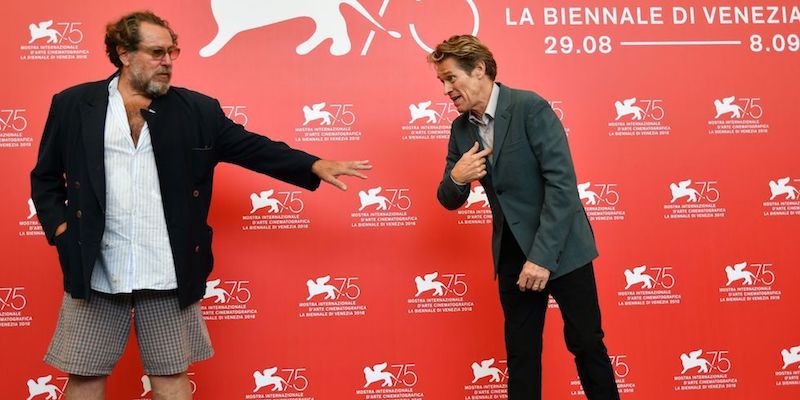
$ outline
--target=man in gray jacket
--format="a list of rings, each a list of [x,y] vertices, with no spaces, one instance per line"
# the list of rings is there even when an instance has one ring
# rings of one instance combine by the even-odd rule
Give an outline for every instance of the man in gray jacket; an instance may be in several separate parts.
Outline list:
[[[493,219],[492,251],[505,320],[505,337],[509,370],[508,392],[510,400],[541,399],[541,358],[543,329],[549,294],[558,302],[564,319],[566,347],[574,354],[580,380],[589,399],[619,399],[613,372],[604,342],[592,261],[598,255],[590,225],[578,195],[575,174],[564,130],[547,101],[532,92],[513,89],[495,82],[497,67],[491,52],[473,35],[454,36],[443,42],[428,56],[428,61],[433,64],[448,96],[461,114],[452,124],[444,176],[438,188],[437,198],[446,209],[455,210],[467,200],[472,182],[477,180],[484,188],[491,207]]]

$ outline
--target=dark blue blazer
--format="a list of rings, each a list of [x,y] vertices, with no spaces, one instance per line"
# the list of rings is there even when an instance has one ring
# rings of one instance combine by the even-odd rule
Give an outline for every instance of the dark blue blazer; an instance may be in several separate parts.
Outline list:
[[[141,110],[150,130],[170,243],[175,264],[180,304],[185,307],[201,299],[205,291],[205,283],[214,265],[211,245],[213,232],[207,221],[212,192],[214,169],[218,162],[229,162],[310,190],[315,190],[320,184],[318,177],[311,172],[311,166],[318,158],[262,136],[249,132],[226,117],[217,100],[185,88],[171,87],[166,94],[153,100],[148,110]],[[56,246],[63,275],[64,289],[75,298],[89,298],[92,271],[99,252],[105,224],[106,194],[106,176],[104,162],[104,131],[108,100],[108,85],[113,76],[106,80],[82,84],[54,95],[42,137],[36,165],[31,174],[32,198],[49,244]],[[55,231],[62,222],[67,222],[67,231],[55,238]]]

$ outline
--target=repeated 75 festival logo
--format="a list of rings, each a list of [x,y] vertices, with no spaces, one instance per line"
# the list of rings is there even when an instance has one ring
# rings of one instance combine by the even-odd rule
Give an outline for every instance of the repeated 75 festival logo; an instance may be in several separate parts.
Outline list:
[[[255,320],[259,311],[249,306],[253,294],[249,287],[250,280],[224,280],[219,278],[206,282],[206,290],[203,298],[202,311],[204,319],[208,321],[223,320]]]
[[[737,387],[738,379],[731,375],[733,366],[733,361],[730,356],[730,351],[726,350],[717,350],[705,351],[701,348],[683,353],[679,356],[681,371],[673,379],[675,383],[674,391],[703,391],[725,389],[732,389]]]
[[[663,99],[659,98],[642,98],[636,96],[617,100],[613,102],[615,113],[614,119],[607,124],[610,129],[609,136],[616,137],[620,137],[665,136],[670,134],[671,127],[663,122],[667,114],[665,103]]]
[[[415,371],[416,363],[398,363],[382,362],[368,365],[363,368],[363,386],[355,390],[356,399],[360,400],[377,399],[392,399],[403,398],[424,400],[424,394],[417,391],[416,387],[420,378]]]
[[[0,329],[6,328],[25,327],[30,327],[33,321],[33,317],[26,315],[25,310],[28,303],[28,299],[24,293],[25,287],[19,286],[12,286],[10,287],[0,287]]]
[[[29,40],[20,46],[20,60],[27,61],[67,60],[87,59],[90,51],[80,48],[84,40],[84,33],[81,27],[82,22],[72,21],[56,21],[52,19],[33,21],[28,26]]]

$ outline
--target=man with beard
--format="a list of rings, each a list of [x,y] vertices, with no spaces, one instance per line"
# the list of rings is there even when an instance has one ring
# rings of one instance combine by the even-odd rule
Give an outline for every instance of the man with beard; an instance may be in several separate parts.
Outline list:
[[[549,296],[553,296],[559,305],[564,322],[564,335],[568,350],[574,355],[579,377],[588,398],[592,400],[619,399],[612,368],[604,343],[592,261],[598,255],[590,225],[577,191],[576,178],[565,133],[561,124],[546,100],[532,92],[515,89],[496,82],[497,64],[488,48],[473,35],[452,36],[440,44],[427,58],[434,65],[445,94],[451,99],[461,115],[453,121],[443,177],[437,192],[438,201],[447,209],[456,210],[467,200],[472,182],[479,181],[486,193],[493,216],[492,251],[505,323],[505,340],[508,364],[508,399],[513,400],[541,399],[542,363],[542,337]]]
[[[166,22],[151,12],[136,12],[106,26],[106,52],[118,71],[107,80],[79,85],[55,95],[44,130],[37,163],[31,174],[32,197],[49,244],[57,246],[65,292],[57,326],[44,361],[70,374],[65,398],[85,400],[104,398],[107,377],[115,366],[128,340],[132,314],[145,372],[150,378],[154,399],[191,399],[191,388],[186,372],[190,363],[210,357],[213,352],[200,306],[213,262],[211,250],[212,229],[207,225],[215,164],[223,160],[313,191],[323,180],[345,191],[346,187],[337,177],[344,175],[366,178],[360,171],[372,168],[367,161],[327,161],[250,132],[226,118],[217,100],[186,89],[170,86],[173,62],[180,54],[175,34]]]

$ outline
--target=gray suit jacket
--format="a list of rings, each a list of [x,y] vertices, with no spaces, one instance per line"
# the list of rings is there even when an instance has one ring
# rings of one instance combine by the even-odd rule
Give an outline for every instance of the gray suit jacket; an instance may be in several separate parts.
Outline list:
[[[493,228],[492,247],[496,273],[500,256],[503,224],[507,223],[517,242],[529,260],[551,271],[551,279],[556,279],[588,263],[598,256],[591,227],[578,194],[575,173],[564,129],[547,101],[532,92],[513,89],[498,83],[500,90],[495,118],[493,162],[489,168],[489,173],[480,181],[486,192],[493,215]],[[439,202],[449,210],[457,209],[465,202],[469,194],[468,185],[458,187],[450,177],[450,171],[458,160],[476,141],[480,143],[478,128],[469,121],[466,113],[458,117],[452,124],[445,170],[437,195]]]

